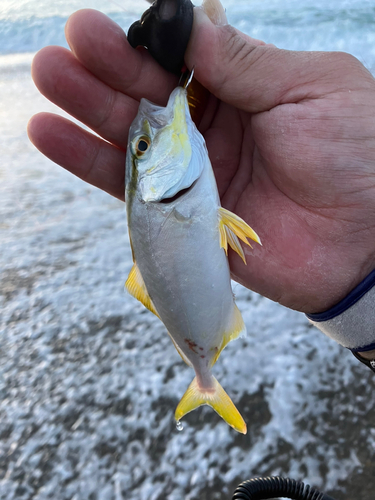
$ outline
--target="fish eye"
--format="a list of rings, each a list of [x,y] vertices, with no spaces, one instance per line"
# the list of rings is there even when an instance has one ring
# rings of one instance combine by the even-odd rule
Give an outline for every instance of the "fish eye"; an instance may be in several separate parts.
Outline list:
[[[145,140],[141,139],[138,143],[137,147],[138,151],[143,152],[145,152],[148,148],[148,144]]]
[[[149,138],[145,136],[141,136],[136,142],[135,147],[135,152],[137,156],[141,156],[144,155],[150,147],[151,143]]]

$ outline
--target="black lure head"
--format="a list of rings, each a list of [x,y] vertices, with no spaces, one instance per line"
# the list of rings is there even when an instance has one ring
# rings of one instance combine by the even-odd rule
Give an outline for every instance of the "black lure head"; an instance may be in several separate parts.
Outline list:
[[[193,22],[193,5],[191,0],[156,0],[149,9],[144,12],[140,20],[132,24],[129,29],[127,37],[130,44],[133,48],[140,46],[146,47],[157,62],[164,68],[172,73],[179,74],[184,65],[184,56],[191,33]]]

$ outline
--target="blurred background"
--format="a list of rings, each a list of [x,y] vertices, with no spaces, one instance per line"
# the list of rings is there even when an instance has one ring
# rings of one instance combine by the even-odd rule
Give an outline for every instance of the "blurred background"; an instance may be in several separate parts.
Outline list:
[[[248,337],[229,344],[213,371],[242,413],[249,427],[247,436],[237,435],[210,408],[202,408],[185,417],[183,432],[176,431],[173,412],[192,377],[191,370],[180,360],[161,323],[122,289],[132,264],[123,204],[68,174],[38,153],[26,138],[27,119],[40,110],[63,113],[39,95],[30,78],[30,65],[34,52],[49,44],[66,45],[63,28],[69,15],[79,8],[95,8],[107,14],[126,30],[149,5],[141,0],[119,0],[115,3],[102,0],[0,0],[0,499],[109,500],[227,500],[239,482],[256,475],[281,474],[304,480],[341,500],[370,500],[375,492],[375,420],[374,375],[345,351],[310,326],[303,315],[286,309],[234,284],[234,292],[248,328]],[[342,50],[355,55],[370,71],[375,72],[375,1],[357,0],[225,0],[229,22],[250,35],[290,50]]]

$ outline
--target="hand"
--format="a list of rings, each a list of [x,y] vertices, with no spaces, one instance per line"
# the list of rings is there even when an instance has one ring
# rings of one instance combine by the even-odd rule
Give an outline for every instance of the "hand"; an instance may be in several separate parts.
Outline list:
[[[284,51],[252,39],[229,26],[214,26],[201,9],[195,9],[194,27],[186,56],[188,67],[195,67],[195,76],[212,94],[200,126],[206,140],[223,205],[245,219],[259,234],[264,247],[246,248],[247,267],[236,254],[229,254],[233,278],[248,287],[286,306],[308,313],[320,312],[337,303],[375,267],[375,80],[358,60],[347,54]],[[164,106],[177,80],[157,65],[146,52],[130,49],[122,29],[99,12],[84,10],[76,13],[68,21],[66,32],[71,52],[58,47],[48,47],[37,54],[33,66],[33,79],[44,95],[99,134],[106,142],[60,117],[43,113],[31,118],[28,133],[35,146],[55,162],[87,181],[122,199],[124,191],[124,165],[128,129],[137,111],[139,98],[144,97]]]

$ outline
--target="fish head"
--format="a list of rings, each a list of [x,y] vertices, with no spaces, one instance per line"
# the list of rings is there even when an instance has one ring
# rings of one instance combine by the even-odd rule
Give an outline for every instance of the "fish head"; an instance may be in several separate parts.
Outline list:
[[[127,184],[132,183],[135,190],[144,202],[157,202],[173,197],[181,191],[190,187],[200,176],[203,170],[205,157],[208,155],[203,137],[196,128],[191,118],[185,88],[177,87],[171,94],[166,107],[160,107],[145,99],[141,100],[138,113],[130,128],[127,155]]]

